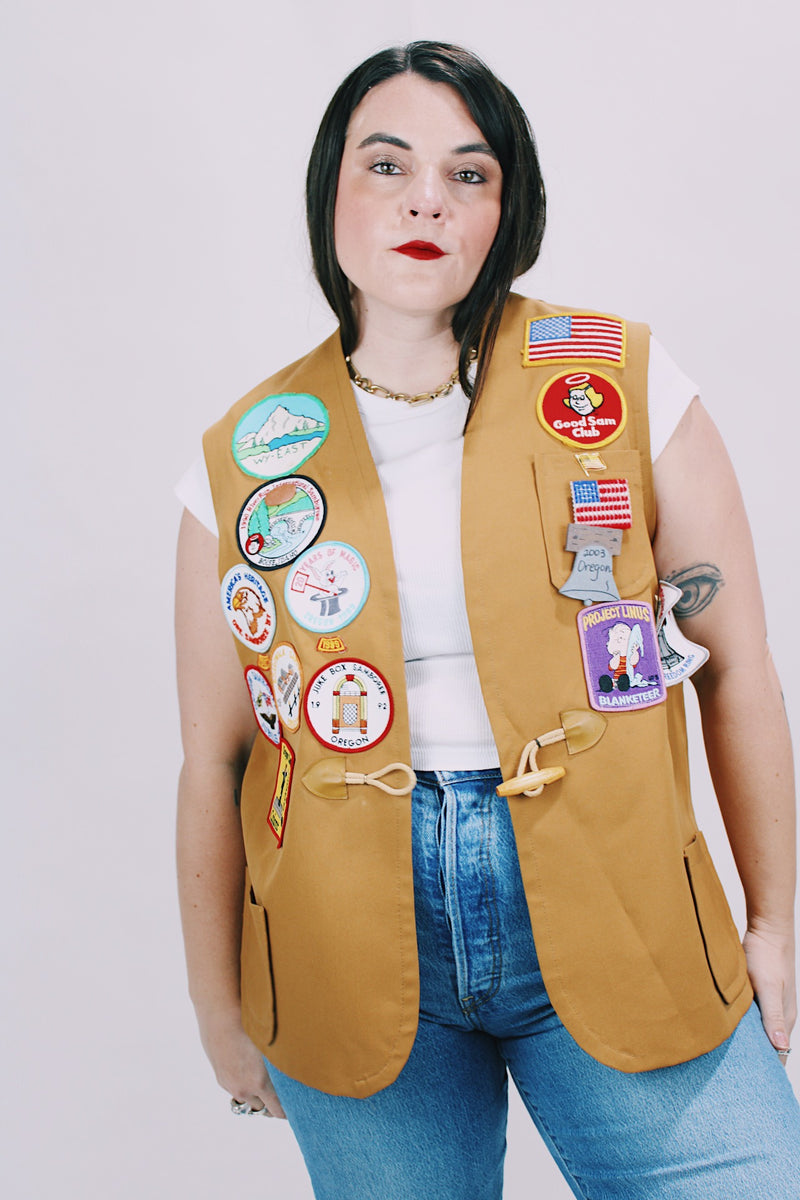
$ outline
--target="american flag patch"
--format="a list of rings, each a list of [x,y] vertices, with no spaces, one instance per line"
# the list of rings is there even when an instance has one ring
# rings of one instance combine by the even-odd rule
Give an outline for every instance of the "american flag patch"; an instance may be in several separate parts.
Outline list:
[[[625,322],[621,319],[595,314],[562,314],[531,319],[526,322],[525,346],[523,352],[523,365],[530,366],[545,362],[569,362],[582,359],[625,365]]]
[[[614,479],[592,480],[588,479],[570,482],[574,524],[599,526],[612,529],[629,529],[632,524],[632,517],[629,487],[626,479]]]

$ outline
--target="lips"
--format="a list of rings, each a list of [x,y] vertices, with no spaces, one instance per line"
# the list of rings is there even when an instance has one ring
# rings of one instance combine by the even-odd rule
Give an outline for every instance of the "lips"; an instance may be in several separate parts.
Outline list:
[[[444,256],[445,252],[433,243],[423,241],[415,240],[397,247],[392,248],[397,252],[418,260],[434,260]]]

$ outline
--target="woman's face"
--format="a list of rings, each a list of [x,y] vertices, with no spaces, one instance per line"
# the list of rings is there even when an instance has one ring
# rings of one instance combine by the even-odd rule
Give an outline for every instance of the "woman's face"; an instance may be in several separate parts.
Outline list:
[[[401,74],[371,89],[354,111],[348,129],[339,176],[335,210],[335,247],[340,266],[354,287],[361,322],[383,310],[413,314],[446,314],[448,323],[454,306],[468,294],[489,252],[499,224],[503,176],[499,164],[458,93],[445,84],[434,83],[414,74]]]

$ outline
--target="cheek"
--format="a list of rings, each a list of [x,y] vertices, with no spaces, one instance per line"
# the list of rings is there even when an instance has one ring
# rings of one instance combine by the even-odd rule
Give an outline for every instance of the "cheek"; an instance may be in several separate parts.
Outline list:
[[[475,250],[475,256],[479,261],[479,266],[482,266],[492,246],[499,226],[500,216],[500,202],[477,215],[473,227],[473,243]]]

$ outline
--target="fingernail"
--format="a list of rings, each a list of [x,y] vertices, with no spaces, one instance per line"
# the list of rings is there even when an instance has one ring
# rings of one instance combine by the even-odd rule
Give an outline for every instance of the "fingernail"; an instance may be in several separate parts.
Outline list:
[[[788,1049],[789,1045],[789,1040],[787,1034],[782,1030],[778,1030],[773,1033],[771,1039],[775,1047],[782,1049]]]

